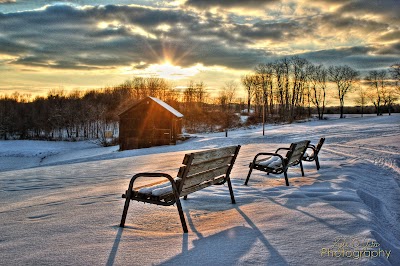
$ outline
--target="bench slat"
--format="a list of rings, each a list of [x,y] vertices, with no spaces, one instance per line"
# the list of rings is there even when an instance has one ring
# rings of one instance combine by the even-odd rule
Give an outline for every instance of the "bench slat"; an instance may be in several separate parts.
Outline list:
[[[200,184],[203,182],[215,179],[215,178],[226,174],[227,170],[229,169],[229,165],[224,165],[224,166],[214,169],[200,173],[191,176],[187,176],[185,180],[182,182],[184,182],[182,190],[192,186],[195,185]]]
[[[207,187],[212,185],[215,184],[220,183],[224,180],[224,176],[221,176],[221,177],[211,180],[207,182],[203,182],[203,183],[186,188],[181,192],[180,196],[185,196],[192,193]]]
[[[221,166],[230,164],[232,160],[232,156],[230,154],[229,156],[221,158],[215,159],[208,161],[203,162],[198,164],[191,165],[189,170],[188,175],[189,176],[206,171],[216,168],[220,167]]]
[[[232,155],[235,153],[237,146],[231,146],[229,147],[222,148],[192,153],[194,157],[193,158],[192,164],[198,164],[205,161],[209,161],[215,159]],[[190,160],[189,159],[191,154],[186,154],[185,156],[182,164],[186,165],[188,164]]]

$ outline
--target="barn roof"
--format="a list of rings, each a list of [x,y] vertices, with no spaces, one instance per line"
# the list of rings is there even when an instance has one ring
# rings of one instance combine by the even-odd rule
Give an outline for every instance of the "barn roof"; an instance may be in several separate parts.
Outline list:
[[[183,114],[182,114],[175,109],[174,108],[163,101],[157,98],[148,96],[148,97],[145,98],[137,102],[130,107],[126,110],[119,115],[121,115],[125,113],[131,109],[138,105],[144,101],[149,100],[149,99],[153,101],[171,113],[178,118],[182,118],[183,116]]]
[[[183,117],[183,114],[182,114],[172,107],[163,101],[157,98],[153,97],[147,97],[151,99],[166,109],[177,117],[179,117],[179,118]]]

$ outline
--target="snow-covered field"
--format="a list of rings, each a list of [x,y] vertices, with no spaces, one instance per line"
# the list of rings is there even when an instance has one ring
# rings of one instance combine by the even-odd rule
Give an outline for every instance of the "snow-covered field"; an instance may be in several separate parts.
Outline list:
[[[89,142],[0,141],[0,265],[400,265],[400,115],[391,116],[335,119],[266,127],[266,136],[262,136],[262,128],[230,131],[227,139],[223,133],[205,134],[176,145],[120,152],[117,147],[104,148]],[[189,151],[227,146],[239,143],[242,147],[232,173],[232,181],[237,204],[231,205],[227,186],[214,186],[192,194],[182,204],[189,227],[189,234],[183,234],[176,208],[131,202],[125,229],[118,228],[124,203],[121,195],[126,189],[132,174],[147,171],[159,171],[176,174],[185,153]],[[283,176],[269,176],[254,170],[248,186],[243,185],[248,169],[248,164],[257,152],[273,152],[277,147],[287,146],[292,142],[308,138],[315,144],[321,136],[327,138],[320,155],[321,169],[317,171],[314,163],[305,163],[305,177],[301,177],[300,168],[289,169],[290,187],[285,187]]]

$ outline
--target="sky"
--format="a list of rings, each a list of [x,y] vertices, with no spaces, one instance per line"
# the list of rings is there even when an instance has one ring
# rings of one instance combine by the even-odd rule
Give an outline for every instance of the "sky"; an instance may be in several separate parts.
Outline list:
[[[242,76],[251,73],[258,64],[270,62],[286,57],[298,56],[307,59],[316,64],[333,65],[349,65],[364,74],[371,70],[384,69],[395,63],[400,63],[400,0],[251,0],[247,1],[225,0],[130,1],[120,0],[111,1],[81,0],[72,1],[18,0],[0,0],[0,95],[10,94],[16,91],[32,95],[46,95],[50,89],[83,90],[117,85],[136,76],[157,76],[171,80],[171,84],[178,87],[187,85],[191,81],[203,81],[210,91],[216,91],[232,80],[239,84]]]

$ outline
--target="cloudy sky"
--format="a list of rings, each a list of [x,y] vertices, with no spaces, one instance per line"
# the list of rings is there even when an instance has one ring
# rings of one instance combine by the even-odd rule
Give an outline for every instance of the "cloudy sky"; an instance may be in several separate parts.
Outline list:
[[[400,0],[220,0],[134,1],[116,0],[112,1],[92,0],[60,1],[30,0],[0,0],[0,95],[17,91],[34,95],[47,93],[49,89],[86,89],[117,85],[134,76],[158,76],[170,79],[175,86],[185,86],[189,80],[202,81],[213,91],[229,81],[240,81],[241,76],[251,72],[257,64],[273,61],[285,56],[290,57],[294,55],[309,59],[312,63],[322,63],[326,65],[349,65],[364,73],[372,69],[381,69],[400,62]]]

